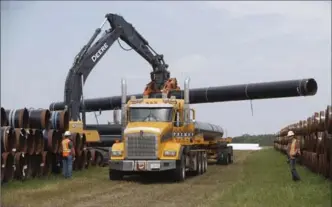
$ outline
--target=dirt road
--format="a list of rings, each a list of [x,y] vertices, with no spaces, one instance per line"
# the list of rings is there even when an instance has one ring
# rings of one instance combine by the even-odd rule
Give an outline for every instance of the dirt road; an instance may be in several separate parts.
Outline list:
[[[72,180],[56,180],[51,183],[36,187],[25,187],[20,189],[2,188],[2,206],[30,206],[51,207],[60,206],[83,207],[112,206],[125,206],[129,207],[133,206],[142,207],[149,206],[154,207],[191,206],[218,206],[217,201],[222,197],[224,193],[230,190],[234,182],[238,181],[243,170],[243,162],[252,152],[244,152],[240,151],[235,154],[235,162],[231,165],[227,166],[209,165],[208,170],[204,175],[189,178],[183,183],[168,183],[161,180],[150,183],[144,183],[141,178],[133,178],[122,181],[109,181],[107,168],[97,168],[88,170],[94,172],[81,177],[76,177]]]

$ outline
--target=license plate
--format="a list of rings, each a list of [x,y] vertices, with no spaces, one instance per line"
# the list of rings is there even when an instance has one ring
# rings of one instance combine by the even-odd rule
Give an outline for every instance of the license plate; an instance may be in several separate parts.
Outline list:
[[[153,169],[159,169],[160,167],[160,163],[153,163],[149,166]]]

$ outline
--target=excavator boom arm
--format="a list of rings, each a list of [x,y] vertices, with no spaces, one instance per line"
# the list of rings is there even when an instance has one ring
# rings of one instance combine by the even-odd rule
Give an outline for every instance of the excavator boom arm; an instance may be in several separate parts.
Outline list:
[[[152,82],[157,82],[158,88],[162,88],[164,84],[169,78],[169,73],[167,70],[168,65],[163,61],[163,55],[158,54],[150,47],[148,43],[136,30],[131,24],[124,20],[122,16],[114,14],[107,14],[103,23],[95,32],[88,42],[81,50],[75,58],[73,66],[69,71],[65,83],[65,87],[64,102],[69,112],[71,120],[75,121],[80,120],[80,103],[82,95],[82,86],[85,82],[88,76],[96,65],[106,53],[115,41],[119,38],[125,42],[145,59],[152,66],[153,70],[151,73],[151,78]],[[108,21],[112,29],[107,30],[99,40],[93,43],[100,33],[102,26]],[[82,123],[86,123],[84,119]]]

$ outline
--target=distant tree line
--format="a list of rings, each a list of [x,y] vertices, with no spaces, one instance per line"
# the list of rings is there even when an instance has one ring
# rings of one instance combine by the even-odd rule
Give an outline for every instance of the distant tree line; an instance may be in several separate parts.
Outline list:
[[[233,137],[232,142],[233,143],[256,143],[260,145],[261,146],[273,146],[273,142],[275,138],[276,138],[274,134],[266,134],[256,135],[244,134],[241,136]]]

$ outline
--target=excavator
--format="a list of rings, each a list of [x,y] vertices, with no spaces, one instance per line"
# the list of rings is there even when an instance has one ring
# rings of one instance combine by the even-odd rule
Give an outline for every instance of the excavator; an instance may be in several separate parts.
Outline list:
[[[119,39],[125,42],[148,62],[152,66],[153,70],[150,74],[151,80],[147,85],[143,93],[145,95],[155,92],[167,92],[171,90],[180,90],[177,84],[176,78],[170,78],[170,72],[167,70],[168,66],[165,62],[162,54],[158,54],[149,44],[147,40],[128,22],[120,15],[110,13],[105,15],[105,19],[99,28],[97,28],[95,32],[86,45],[81,50],[75,58],[74,63],[68,74],[65,82],[64,101],[65,104],[68,109],[69,115],[71,120],[76,121],[81,120],[79,112],[81,98],[83,94],[82,88],[88,76],[92,70],[106,53],[115,41],[119,41]],[[103,27],[108,20],[111,28],[105,31],[105,32],[99,40],[95,42],[96,39],[101,32]],[[82,116],[84,126],[85,124],[85,116],[83,111]]]
[[[80,109],[81,99],[84,104],[83,86],[89,75],[93,69],[114,43],[116,40],[123,49],[119,41],[120,39],[126,43],[147,61],[151,65],[153,70],[150,74],[151,82],[147,84],[143,94],[148,96],[152,93],[162,92],[166,93],[171,90],[180,90],[177,84],[176,78],[170,78],[170,72],[167,70],[168,66],[165,62],[162,54],[158,54],[149,44],[147,40],[128,22],[120,15],[110,13],[105,15],[105,18],[100,27],[97,28],[88,42],[75,57],[74,62],[67,75],[65,83],[64,96],[65,109],[68,113],[70,122],[69,127],[69,131],[87,135],[86,136],[86,140],[92,144],[89,146],[100,145],[101,136],[97,130],[86,130],[86,119],[84,106],[82,107],[82,119],[80,116]],[[103,147],[96,147],[96,149],[103,158],[107,158],[106,153],[109,151]],[[102,29],[107,22],[109,23],[111,28],[104,31],[100,38],[96,41],[97,37],[101,35]]]

